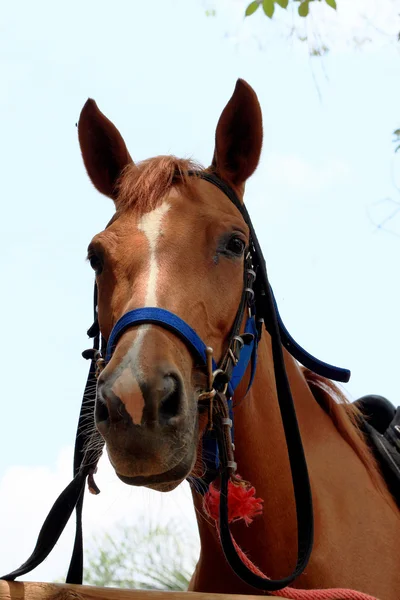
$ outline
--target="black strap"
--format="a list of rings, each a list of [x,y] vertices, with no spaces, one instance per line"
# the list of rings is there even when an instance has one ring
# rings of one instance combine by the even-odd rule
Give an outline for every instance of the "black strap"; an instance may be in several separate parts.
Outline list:
[[[78,474],[59,496],[50,511],[40,531],[36,545],[30,557],[17,569],[8,574],[4,575],[0,579],[12,581],[17,577],[24,575],[33,569],[45,560],[57,542],[82,494],[85,484],[87,472],[83,471]]]
[[[266,591],[276,591],[292,583],[304,570],[309,560],[312,551],[314,531],[312,498],[307,466],[295,410],[284,363],[282,348],[279,337],[279,330],[271,295],[266,294],[265,315],[272,330],[271,336],[277,394],[285,435],[288,452],[296,506],[297,526],[298,555],[295,569],[290,575],[282,579],[276,580],[266,579],[255,574],[245,565],[239,556],[234,545],[230,531],[228,516],[228,484],[229,476],[227,466],[222,469],[221,476],[220,517],[220,534],[222,546],[226,559],[236,574],[246,583],[258,589]],[[223,451],[223,444],[219,444],[220,453]]]
[[[296,566],[291,575],[279,580],[272,580],[261,577],[252,572],[242,561],[235,548],[230,531],[228,516],[228,487],[229,475],[223,442],[218,436],[219,449],[223,466],[221,475],[220,516],[220,533],[223,550],[227,561],[235,572],[243,581],[256,588],[266,591],[275,591],[289,585],[302,573],[308,562],[312,551],[314,532],[312,498],[306,461],[292,396],[285,366],[276,307],[268,279],[264,257],[246,207],[240,203],[235,193],[215,176],[211,175],[204,178],[218,187],[228,195],[231,200],[239,209],[250,230],[250,237],[253,248],[253,261],[257,270],[258,285],[262,296],[258,298],[257,309],[261,311],[264,322],[271,336],[276,388],[288,452],[295,499],[297,523],[298,556]]]
[[[75,444],[74,457],[74,477],[78,476],[84,463],[89,463],[86,469],[88,474],[95,469],[99,457],[99,453],[91,453],[93,457],[91,460],[87,458],[86,452],[86,447],[89,440],[93,435],[93,430],[89,431],[89,423],[88,419],[93,418],[93,428],[94,426],[94,417],[96,393],[96,365],[95,358],[93,356],[87,381],[79,418]],[[76,528],[74,545],[69,568],[66,579],[66,583],[82,584],[83,576],[83,544],[82,515],[86,476],[82,486],[82,490],[76,505]]]
[[[316,358],[299,345],[290,334],[286,328],[280,315],[273,293],[271,288],[271,292],[280,333],[281,342],[294,358],[303,365],[314,372],[326,378],[341,382],[348,382],[351,374],[349,370],[331,365]],[[256,252],[260,262],[265,266],[265,262],[259,245],[247,210],[244,204],[241,203],[233,189],[217,176],[209,172],[201,172],[196,175],[219,188],[231,201],[241,213],[251,230],[251,234],[257,243],[257,248]],[[262,283],[269,286],[268,279]],[[269,322],[266,322],[266,326],[269,331]],[[264,267],[264,275],[266,278],[266,272]]]
[[[97,286],[95,283],[93,304],[94,322],[88,332],[89,337],[94,338],[92,351],[84,351],[83,355],[92,360],[82,402],[75,441],[74,456],[74,478],[78,475],[84,464],[88,466],[88,474],[95,469],[101,453],[101,449],[104,444],[100,434],[96,433],[94,420],[97,382],[96,375],[96,359],[100,344],[101,335],[97,317],[97,299],[98,293]],[[82,584],[83,578],[83,541],[82,516],[85,486],[85,481],[82,487],[82,491],[76,505],[76,527],[74,544],[69,567],[65,583]],[[96,450],[88,450],[88,442],[96,436]],[[93,419],[92,428],[89,419]]]
[[[88,331],[88,335],[94,338],[93,349],[83,352],[84,358],[90,358],[91,362],[82,402],[78,423],[74,455],[74,478],[57,499],[51,509],[41,529],[34,549],[30,557],[17,569],[1,577],[0,579],[12,580],[29,572],[42,563],[52,550],[60,537],[74,509],[76,509],[76,531],[74,547],[66,582],[82,584],[83,573],[82,511],[86,478],[94,470],[101,452],[98,442],[93,450],[87,448],[88,439],[94,434],[88,427],[88,416],[94,415],[94,407],[96,392],[96,366],[95,355],[99,348],[100,336],[96,313],[97,301],[97,290],[95,287],[94,296],[94,323]]]
[[[75,459],[74,478],[56,500],[47,517],[40,531],[36,545],[30,557],[17,569],[5,575],[0,578],[10,581],[31,571],[44,561],[54,547],[66,526],[74,509],[77,509],[77,529],[73,554],[67,579],[67,583],[82,583],[83,554],[82,543],[82,525],[81,520],[83,500],[86,478],[96,464],[99,457],[98,451],[87,453],[81,459],[81,464],[77,465],[79,461]],[[93,390],[93,381],[95,381],[95,362],[92,360],[85,389],[85,393],[79,420],[78,431],[83,431],[84,423],[83,417],[87,414],[84,407],[89,395],[89,391]],[[85,445],[84,435],[80,434],[75,449],[75,457],[80,456],[76,449]]]

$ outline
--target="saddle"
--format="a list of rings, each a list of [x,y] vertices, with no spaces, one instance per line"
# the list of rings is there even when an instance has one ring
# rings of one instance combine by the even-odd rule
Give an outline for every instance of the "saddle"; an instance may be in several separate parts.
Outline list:
[[[376,395],[368,395],[360,398],[354,403],[359,409],[363,416],[361,428],[372,451],[378,463],[384,478],[390,491],[400,508],[400,406],[396,409],[386,398]]]

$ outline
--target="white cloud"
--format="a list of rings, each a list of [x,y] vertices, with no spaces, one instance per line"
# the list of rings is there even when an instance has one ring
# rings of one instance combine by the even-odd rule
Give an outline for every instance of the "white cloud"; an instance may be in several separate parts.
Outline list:
[[[73,449],[65,448],[60,453],[55,469],[44,467],[13,466],[8,469],[0,483],[0,575],[16,568],[26,560],[32,551],[40,528],[49,510],[56,498],[71,479]],[[97,497],[86,493],[84,513],[84,539],[89,540],[94,534],[104,531],[112,532],[113,526],[122,521],[128,525],[139,522],[165,523],[173,519],[178,519],[186,524],[185,528],[196,533],[196,524],[190,491],[187,484],[183,484],[174,491],[167,494],[163,494],[140,488],[132,488],[121,483],[116,477],[108,460],[104,457],[100,463],[96,481],[102,492]],[[50,581],[60,578],[66,573],[72,549],[74,530],[74,518],[72,518],[56,547],[44,564],[22,579],[31,580]]]

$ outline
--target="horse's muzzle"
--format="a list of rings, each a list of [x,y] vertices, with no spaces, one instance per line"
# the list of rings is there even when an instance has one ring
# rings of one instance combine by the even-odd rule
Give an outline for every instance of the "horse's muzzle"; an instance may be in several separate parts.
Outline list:
[[[161,428],[165,426],[172,426],[176,424],[185,407],[185,395],[182,377],[176,369],[168,365],[158,367],[150,379],[135,375],[128,365],[114,381],[107,379],[99,379],[95,414],[96,424],[101,433],[105,435],[112,426],[117,427],[122,423],[127,426],[134,425],[145,427]]]
[[[146,370],[146,374],[137,370],[129,363],[119,364],[115,370],[106,368],[99,377],[95,413],[96,426],[106,443],[107,451],[117,474],[121,480],[132,485],[161,486],[174,487],[190,472],[194,458],[194,448],[193,439],[195,424],[189,405],[183,379],[177,368],[167,362],[155,364]]]

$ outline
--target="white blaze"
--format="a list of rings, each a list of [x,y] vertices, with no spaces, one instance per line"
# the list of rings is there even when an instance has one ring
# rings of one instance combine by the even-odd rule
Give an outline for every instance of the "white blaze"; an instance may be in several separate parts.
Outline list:
[[[138,225],[138,229],[144,233],[148,241],[150,254],[149,259],[149,269],[146,293],[144,306],[157,306],[157,285],[158,267],[156,253],[157,243],[161,230],[162,222],[163,218],[168,211],[170,206],[167,202],[163,202],[160,206],[156,208],[152,211],[142,216]]]
[[[157,282],[159,270],[159,266],[157,260],[157,242],[162,230],[162,222],[165,215],[171,206],[165,202],[158,207],[142,216],[138,224],[138,229],[143,232],[147,239],[149,247],[149,258],[145,297],[143,306],[148,307],[157,307]],[[139,361],[142,344],[146,333],[150,328],[151,324],[147,324],[137,327],[138,331],[132,346],[128,352],[127,359],[130,368],[124,370],[118,379],[126,379],[126,381],[117,381],[118,385],[131,384],[132,375],[129,375],[129,369],[138,378],[143,375],[141,370]],[[135,415],[136,417],[135,421],[140,423],[140,419],[136,420],[139,415]],[[113,393],[117,393],[115,389]]]
[[[164,201],[160,206],[142,216],[138,224],[138,229],[143,232],[147,239],[149,247],[149,258],[145,297],[143,306],[157,307],[157,283],[159,268],[157,261],[157,242],[162,230],[162,222],[165,215],[171,206]],[[140,424],[144,406],[144,398],[141,403],[137,397],[138,387],[137,380],[143,376],[139,361],[141,348],[146,333],[150,328],[151,324],[145,324],[138,327],[137,334],[133,343],[125,358],[126,358],[126,367],[113,385],[113,390],[118,396],[121,392],[127,400],[129,396],[128,390],[132,392],[135,396],[135,400],[128,409],[131,414],[134,423]]]

